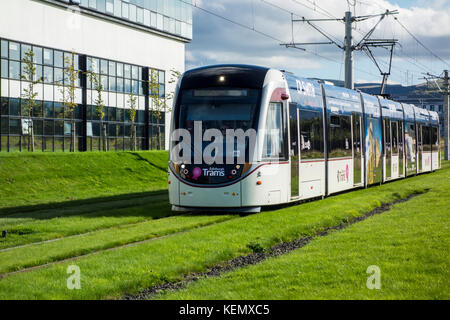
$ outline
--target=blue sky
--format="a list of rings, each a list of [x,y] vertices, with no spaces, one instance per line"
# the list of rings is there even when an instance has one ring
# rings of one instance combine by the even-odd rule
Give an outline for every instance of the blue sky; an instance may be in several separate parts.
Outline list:
[[[405,8],[410,8],[410,7],[420,5],[419,1],[415,0],[395,0],[397,1],[392,1],[393,4],[397,4],[402,7]]]
[[[290,42],[292,38],[290,12],[309,18],[343,17],[353,0],[219,0],[194,0],[194,4],[218,15],[247,26],[247,29],[198,9],[194,9],[194,39],[186,48],[186,69],[205,65],[224,63],[243,63],[260,65],[289,70],[301,76],[334,79],[344,79],[343,51],[333,45],[317,46],[305,46],[308,52],[282,47],[279,42]],[[405,85],[420,82],[424,72],[441,73],[444,68],[450,69],[450,29],[447,24],[450,19],[450,5],[448,0],[356,0],[355,5],[349,8],[358,15],[376,14],[388,9],[399,9],[398,20],[424,44],[446,62],[440,61],[423,48],[391,17],[384,19],[374,33],[372,38],[394,38],[400,41],[395,50],[392,74],[388,81]],[[380,82],[381,77],[377,68],[363,52],[355,52],[355,82]],[[307,42],[328,41],[322,35],[304,23],[295,23],[294,28],[294,42]],[[339,22],[317,22],[319,26],[340,42],[344,37],[344,25]],[[355,42],[359,41],[379,19],[375,18],[357,24],[354,33]],[[388,56],[385,50],[379,49],[374,51],[383,71],[387,71]]]

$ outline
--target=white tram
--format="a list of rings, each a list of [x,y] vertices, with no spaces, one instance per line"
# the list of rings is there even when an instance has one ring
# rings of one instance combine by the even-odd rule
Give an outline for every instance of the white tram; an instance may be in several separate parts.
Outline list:
[[[219,210],[247,212],[259,212],[261,207],[324,197],[331,194],[384,182],[438,169],[440,165],[439,119],[437,113],[356,91],[324,84],[317,81],[296,77],[289,73],[267,68],[243,65],[218,65],[187,71],[177,85],[172,116],[169,169],[169,197],[174,210]],[[248,135],[244,140],[226,139],[226,132],[238,130],[257,133],[253,140]],[[208,153],[214,159],[214,163],[201,157]],[[191,136],[189,140],[185,135],[175,134],[180,129]],[[186,148],[180,152],[182,143]]]

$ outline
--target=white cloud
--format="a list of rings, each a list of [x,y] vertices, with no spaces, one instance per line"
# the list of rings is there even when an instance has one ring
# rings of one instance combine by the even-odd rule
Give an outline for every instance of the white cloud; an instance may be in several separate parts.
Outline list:
[[[189,56],[188,63],[194,61],[198,58],[199,61],[203,61],[206,63],[200,63],[206,65],[210,61],[216,61],[222,63],[233,63],[257,65],[265,66],[280,69],[288,69],[286,70],[295,69],[318,69],[322,67],[319,61],[314,61],[300,57],[294,58],[288,58],[284,55],[264,56],[265,55],[258,56],[254,56],[239,52],[233,51],[224,52],[210,51],[202,51],[198,57],[194,57],[191,53]]]

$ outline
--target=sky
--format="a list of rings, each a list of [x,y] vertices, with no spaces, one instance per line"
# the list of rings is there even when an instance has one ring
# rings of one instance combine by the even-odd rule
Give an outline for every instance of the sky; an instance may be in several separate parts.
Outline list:
[[[304,17],[308,19],[342,18],[349,9],[355,16],[379,14],[387,10],[399,10],[396,21],[392,15],[382,20],[370,38],[375,39],[398,39],[398,44],[395,48],[389,83],[408,85],[424,82],[424,73],[428,72],[438,75],[445,69],[450,69],[450,0],[193,0],[194,5],[193,14],[194,26],[192,42],[186,46],[186,69],[215,64],[231,63],[259,65],[291,71],[299,76],[326,79],[344,80],[344,52],[335,45],[308,45],[300,46],[308,51],[283,47],[279,43],[300,42],[328,42],[326,38],[306,23],[302,22],[291,23],[291,12],[296,20]],[[380,82],[382,77],[376,66],[363,51],[354,51],[354,82]],[[340,21],[313,22],[341,45],[344,38],[344,24]],[[356,23],[353,33],[354,42],[358,43],[364,36],[378,21],[379,17]],[[379,48],[372,50],[383,73],[388,71],[389,51]],[[438,57],[433,55],[419,44],[400,24],[400,23]]]

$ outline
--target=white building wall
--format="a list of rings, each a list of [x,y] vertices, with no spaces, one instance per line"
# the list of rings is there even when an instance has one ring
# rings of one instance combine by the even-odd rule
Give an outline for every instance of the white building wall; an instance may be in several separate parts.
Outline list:
[[[0,21],[0,36],[11,40],[24,42],[56,49],[69,51],[132,64],[155,68],[166,71],[166,95],[174,90],[175,84],[168,84],[171,77],[170,70],[174,69],[184,73],[185,66],[185,42],[156,34],[149,30],[144,30],[80,12],[79,8],[72,5],[72,11],[61,6],[37,0],[0,0],[0,7],[2,14]],[[170,120],[170,114],[166,116],[166,149],[168,144]],[[168,105],[172,107],[172,101],[167,101]]]

